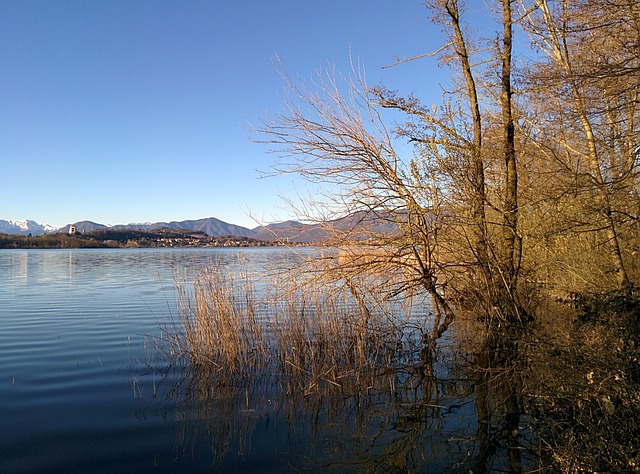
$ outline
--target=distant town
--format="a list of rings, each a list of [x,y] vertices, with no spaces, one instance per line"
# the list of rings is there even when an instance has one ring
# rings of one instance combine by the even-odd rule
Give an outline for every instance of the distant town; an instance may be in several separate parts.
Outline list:
[[[0,249],[8,249],[43,248],[47,249],[60,248],[171,248],[194,247],[267,247],[291,245],[302,246],[311,245],[307,243],[291,242],[285,239],[277,240],[261,240],[240,236],[210,236],[202,232],[182,229],[164,228],[147,231],[125,229],[121,230],[109,229],[103,229],[91,231],[78,232],[72,224],[67,232],[63,232],[33,236],[0,234]]]

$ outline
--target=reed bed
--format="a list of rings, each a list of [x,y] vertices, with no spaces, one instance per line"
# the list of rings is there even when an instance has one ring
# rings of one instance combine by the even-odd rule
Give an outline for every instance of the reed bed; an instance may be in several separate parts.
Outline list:
[[[311,278],[302,281],[299,274],[289,273],[289,280],[280,275],[277,281],[265,285],[265,289],[256,292],[255,281],[241,271],[233,273],[221,265],[215,265],[193,276],[190,282],[179,285],[179,319],[170,335],[172,357],[186,359],[189,365],[219,379],[223,374],[237,383],[239,378],[270,376],[285,393],[293,391],[305,394],[330,389],[357,391],[378,386],[385,372],[396,373],[391,369],[418,356],[421,333],[412,328],[405,309],[389,300],[384,300],[366,290],[371,281],[348,279],[326,280]]]
[[[396,358],[399,352],[401,337],[398,331],[394,331],[387,313],[373,313],[354,303],[349,294],[335,289],[330,291],[324,286],[311,291],[301,292],[291,299],[282,302],[274,315],[274,351],[280,371],[286,375],[285,379],[294,382],[291,388],[307,393],[327,385],[339,388],[362,386],[363,379],[368,379],[365,387],[372,384],[371,378],[383,368],[391,365],[390,357]]]
[[[253,284],[247,274],[232,274],[221,265],[215,265],[210,268],[204,269],[193,279],[191,286],[184,283],[178,285],[179,323],[180,328],[174,333],[173,342],[179,355],[188,357],[191,363],[242,373],[263,365],[268,359],[268,348],[265,336],[264,322],[259,313]]]

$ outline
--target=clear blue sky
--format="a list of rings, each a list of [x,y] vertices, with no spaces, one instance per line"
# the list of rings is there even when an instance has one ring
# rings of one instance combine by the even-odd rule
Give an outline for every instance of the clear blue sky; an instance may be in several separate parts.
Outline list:
[[[348,73],[350,53],[365,66],[369,84],[383,82],[390,88],[416,93],[429,102],[440,101],[439,83],[449,74],[430,59],[382,70],[396,55],[406,57],[436,49],[442,43],[438,28],[429,22],[421,0],[210,0],[206,1],[122,0],[13,0],[0,2],[0,219],[31,219],[56,226],[87,219],[106,224],[216,217],[230,223],[254,227],[249,211],[265,222],[287,218],[277,194],[291,191],[291,178],[260,179],[256,169],[267,169],[272,158],[263,145],[251,142],[248,123],[280,111],[284,86],[272,63],[277,53],[290,74],[304,79],[329,63]]]

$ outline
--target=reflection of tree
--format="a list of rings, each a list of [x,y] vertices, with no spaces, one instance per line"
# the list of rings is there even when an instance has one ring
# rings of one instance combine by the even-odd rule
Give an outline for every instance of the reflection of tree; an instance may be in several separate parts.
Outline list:
[[[204,365],[187,367],[175,378],[176,382],[166,393],[176,404],[180,427],[178,445],[186,451],[191,445],[205,440],[211,445],[213,465],[224,466],[264,456],[266,452],[296,469],[306,470],[376,472],[438,472],[472,468],[474,472],[486,472],[497,465],[509,467],[515,473],[520,466],[518,382],[514,382],[515,342],[488,341],[471,366],[448,367],[433,353],[428,354],[414,346],[400,356],[404,363],[341,377],[341,386],[325,384],[312,391],[302,391],[298,380],[279,376],[275,365],[253,373],[241,375]]]
[[[521,465],[519,421],[518,341],[477,334],[483,323],[478,321],[471,330],[476,336],[468,339],[456,333],[433,337],[431,317],[415,313],[415,307],[405,298],[398,302],[371,291],[385,275],[373,274],[368,278],[346,277],[330,286],[311,271],[311,284],[296,286],[279,277],[278,293],[257,295],[245,279],[229,281],[225,272],[211,272],[196,283],[194,300],[184,301],[185,333],[197,336],[189,345],[176,336],[167,339],[170,349],[181,355],[173,359],[177,371],[167,395],[175,405],[180,428],[178,447],[187,451],[190,445],[211,444],[213,464],[223,469],[235,462],[275,462],[302,469],[376,471],[438,471],[468,468],[481,472],[499,465],[517,471]],[[453,355],[473,353],[467,360]]]
[[[460,311],[453,330],[446,339],[441,341],[438,359],[431,365],[441,374],[438,379],[436,395],[431,403],[440,407],[436,417],[430,420],[441,422],[440,426],[424,424],[420,427],[439,439],[432,444],[442,452],[446,450],[449,462],[440,468],[448,472],[482,473],[487,472],[531,472],[540,466],[536,444],[539,440],[530,427],[530,420],[525,410],[524,383],[530,375],[528,365],[532,340],[530,331],[526,325],[506,336],[484,330],[484,321],[477,318],[477,314]],[[427,420],[429,415],[420,414],[421,420]]]
[[[527,433],[523,432],[520,427],[522,415],[522,386],[521,382],[523,363],[520,335],[514,333],[509,336],[491,334],[485,337],[482,346],[475,356],[473,363],[469,368],[475,380],[475,391],[474,395],[477,417],[477,431],[475,437],[476,446],[473,452],[473,458],[467,462],[474,473],[491,472],[499,468],[502,472],[523,473],[523,463],[535,465],[535,459],[523,459],[523,453],[529,452],[525,447]]]

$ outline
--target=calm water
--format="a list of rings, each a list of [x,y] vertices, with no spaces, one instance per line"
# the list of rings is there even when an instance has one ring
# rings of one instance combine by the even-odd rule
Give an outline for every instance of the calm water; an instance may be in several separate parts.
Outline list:
[[[235,381],[215,390],[188,379],[168,368],[152,342],[175,311],[174,275],[219,261],[249,269],[257,274],[269,273],[271,266],[295,263],[300,257],[285,249],[118,249],[101,250],[0,250],[0,473],[137,472],[286,472],[299,471],[367,472],[412,471],[435,472],[461,467],[475,449],[476,414],[464,377],[433,388],[415,384],[397,388],[396,393],[360,399],[317,400],[281,396],[273,385],[242,387]],[[416,375],[403,375],[405,382]],[[318,250],[303,249],[309,255]]]
[[[237,250],[137,250],[6,250],[0,251],[0,425],[0,472],[127,472],[208,470],[211,465],[211,446],[187,453],[177,444],[182,421],[170,402],[157,396],[162,376],[162,361],[157,359],[150,336],[159,336],[161,326],[175,310],[174,275],[221,259],[234,265],[248,265],[255,269],[263,269],[277,260],[296,259],[290,251],[273,249]]]

